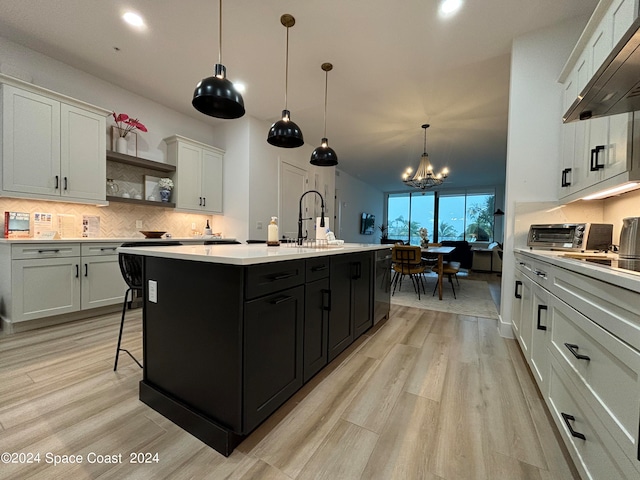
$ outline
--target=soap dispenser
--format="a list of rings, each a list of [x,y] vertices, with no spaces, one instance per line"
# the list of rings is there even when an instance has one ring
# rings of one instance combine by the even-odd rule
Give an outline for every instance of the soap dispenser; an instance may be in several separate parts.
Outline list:
[[[209,220],[207,218],[206,222],[206,226],[204,230],[204,235],[208,235],[208,236],[212,235],[212,229],[211,229],[209,224]]]
[[[268,226],[268,231],[267,246],[279,246],[278,233],[278,226],[276,222],[278,217],[272,216],[270,222]]]

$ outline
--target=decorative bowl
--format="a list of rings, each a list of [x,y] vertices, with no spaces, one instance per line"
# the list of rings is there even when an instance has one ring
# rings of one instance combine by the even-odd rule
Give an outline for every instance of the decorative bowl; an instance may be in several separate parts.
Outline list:
[[[167,233],[164,231],[140,231],[145,237],[146,238],[161,238],[163,234]]]

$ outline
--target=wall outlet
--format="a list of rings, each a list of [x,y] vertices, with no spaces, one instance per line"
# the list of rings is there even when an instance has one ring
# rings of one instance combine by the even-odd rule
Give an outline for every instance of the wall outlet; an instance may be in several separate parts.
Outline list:
[[[196,223],[194,222],[192,222],[191,227],[192,230],[195,230],[196,228]]]
[[[263,229],[263,223],[261,222],[257,222],[256,225],[256,229],[260,230]]]
[[[136,228],[142,228],[143,226],[143,221],[141,220],[136,220],[136,224],[135,222]]]

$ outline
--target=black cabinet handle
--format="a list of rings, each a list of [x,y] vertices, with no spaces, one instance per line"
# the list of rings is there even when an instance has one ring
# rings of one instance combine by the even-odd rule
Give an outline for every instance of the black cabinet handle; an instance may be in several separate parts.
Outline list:
[[[55,189],[58,189],[59,187],[59,177],[57,174],[55,177]]]
[[[583,440],[587,440],[586,439],[585,435],[579,432],[575,431],[569,422],[571,421],[575,421],[575,417],[571,415],[561,412],[561,415],[564,421],[572,436]]]
[[[47,253],[57,253],[61,250],[57,249],[41,249],[43,250],[38,250],[39,255],[40,254]]]
[[[579,346],[575,344],[564,343],[565,346],[577,359],[582,360],[590,361],[590,357],[586,355],[579,354],[577,351],[579,348]]]
[[[76,269],[76,273],[75,277],[78,278],[79,276],[79,265],[77,264],[75,265]]]
[[[606,146],[600,145],[592,149],[591,152],[590,171],[597,171],[604,168],[604,164],[599,164],[598,162],[599,152],[604,150]]]
[[[202,197],[199,197],[199,206],[200,206],[204,205],[202,203]]]
[[[571,185],[571,182],[567,181],[567,176],[571,171],[573,169],[569,168],[566,168],[562,170],[561,188],[562,187],[567,187]]]
[[[116,251],[117,247],[111,247],[109,248],[100,248],[101,251]]]
[[[323,304],[322,309],[325,311],[331,311],[331,290],[327,289],[322,289],[323,299]]]
[[[321,265],[319,266],[315,266],[311,268],[312,273],[313,272],[317,272],[326,270],[328,267],[325,265]]]
[[[540,330],[546,331],[547,327],[543,325],[541,325],[541,311],[544,310],[548,310],[548,307],[545,305],[540,305],[542,304],[538,305],[537,316],[537,329]]]
[[[68,180],[66,176],[64,178],[64,190],[67,190],[68,188]]]
[[[283,296],[275,300],[271,301],[271,304],[276,305],[283,303],[292,299],[294,297],[290,296]]]
[[[292,277],[296,274],[294,273],[288,272],[290,273],[286,273],[275,275],[271,277],[270,278],[271,281],[281,280]]]
[[[202,206],[206,206],[206,197],[202,197],[203,201],[203,202]]]
[[[361,262],[355,262],[351,264],[352,268],[352,272],[354,267],[355,267],[355,273],[351,275],[353,280],[357,280],[361,278],[362,271],[362,267]]]
[[[88,277],[88,264],[85,263],[85,272],[84,276],[87,277]]]
[[[515,283],[515,298],[520,299],[522,298],[522,294],[520,293],[518,293],[518,289],[519,285],[520,287],[522,286],[522,282],[518,280],[516,280]]]
[[[546,272],[545,272],[538,270],[534,270],[533,273],[539,277],[546,278],[547,276]]]

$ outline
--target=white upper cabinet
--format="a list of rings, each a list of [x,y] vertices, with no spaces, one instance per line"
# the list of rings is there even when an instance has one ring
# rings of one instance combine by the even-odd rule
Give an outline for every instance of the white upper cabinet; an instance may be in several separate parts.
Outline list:
[[[214,147],[176,135],[166,138],[168,162],[176,166],[176,172],[174,176],[175,183],[172,195],[178,209],[202,213],[221,214],[223,210],[222,200],[223,162],[224,151]]]
[[[626,113],[617,115],[597,118],[562,125],[561,179],[559,194],[560,199],[570,201],[629,179],[628,173],[634,168],[631,144],[633,137],[633,114]],[[576,59],[572,65],[569,59],[562,76],[564,89],[563,112],[569,108],[611,52],[613,48],[636,18],[638,11],[638,0],[602,0],[596,9],[571,57]]]
[[[53,199],[77,202],[96,203],[105,203],[106,153],[106,116],[108,111],[5,76],[0,75],[0,87],[2,91],[2,148],[1,152],[2,174],[0,193],[7,196],[42,199]]]

